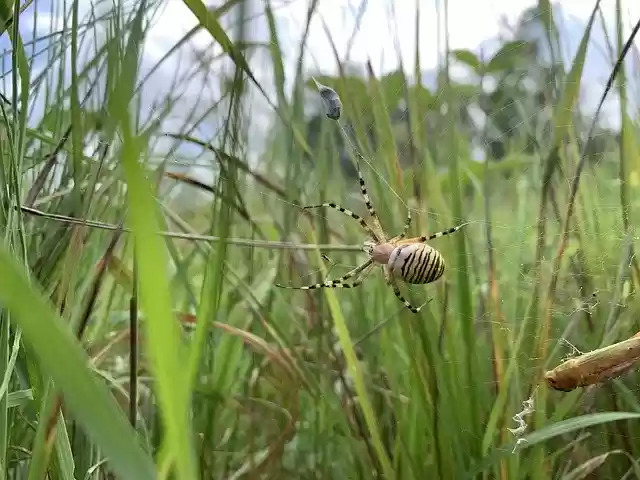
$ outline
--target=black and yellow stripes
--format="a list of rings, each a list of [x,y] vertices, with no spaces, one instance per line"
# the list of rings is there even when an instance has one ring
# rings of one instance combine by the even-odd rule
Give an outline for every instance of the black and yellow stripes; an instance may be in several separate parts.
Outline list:
[[[424,284],[431,283],[439,279],[445,271],[445,262],[443,257],[438,251],[426,244],[412,244],[407,246],[393,259],[395,264],[391,267],[399,273],[403,281],[413,284]]]

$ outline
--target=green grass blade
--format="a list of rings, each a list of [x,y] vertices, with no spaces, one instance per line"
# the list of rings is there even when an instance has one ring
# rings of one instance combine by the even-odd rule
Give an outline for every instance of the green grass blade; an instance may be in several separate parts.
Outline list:
[[[624,420],[640,420],[640,413],[630,412],[605,412],[585,415],[558,422],[540,429],[522,437],[523,440],[518,448],[520,451],[540,444],[554,438],[591,427],[602,424]],[[487,457],[478,468],[471,470],[466,476],[466,478],[474,478],[492,464],[507,456],[512,454],[513,446],[505,446]]]
[[[0,301],[12,315],[12,319],[23,331],[23,338],[37,358],[43,371],[50,375],[64,395],[64,401],[74,416],[87,432],[105,451],[115,472],[124,478],[154,479],[153,463],[137,442],[137,437],[105,386],[87,366],[89,360],[72,333],[43,297],[28,281],[24,273],[4,246],[0,246],[0,294]]]
[[[578,99],[586,57],[588,47],[592,29],[601,0],[597,0],[582,37],[576,54],[573,61],[571,68],[563,82],[564,87],[562,91],[560,101],[554,112],[554,118],[553,147],[558,147],[562,141],[566,138],[573,124],[572,119],[575,105]]]
[[[147,318],[145,324],[147,352],[154,376],[154,383],[166,433],[164,441],[168,443],[175,462],[177,477],[185,480],[198,478],[189,419],[189,393],[186,389],[187,383],[182,372],[183,365],[186,360],[186,351],[180,340],[179,326],[172,312],[171,294],[167,274],[168,257],[161,238],[154,234],[158,229],[159,208],[139,162],[144,156],[143,139],[134,134],[128,106],[132,101],[142,38],[142,21],[145,10],[142,4],[137,13],[122,63],[122,73],[110,99],[114,119],[118,121],[122,135],[121,158],[127,185],[127,197],[130,223],[133,233],[139,276],[140,305]]]
[[[180,341],[180,333],[178,323],[172,313],[171,295],[166,268],[168,258],[161,238],[154,234],[158,227],[157,215],[158,209],[148,184],[138,163],[140,156],[139,139],[125,136],[123,144],[122,156],[128,188],[130,216],[138,262],[141,306],[147,317],[145,324],[147,335],[147,347],[155,377],[155,383],[167,433],[167,439],[174,453],[179,477],[184,479],[197,478],[192,439],[188,420],[189,416],[187,384],[182,373],[182,366],[186,358],[186,352]]]
[[[335,290],[327,288],[324,291],[342,350],[345,356],[348,368],[348,372],[352,375],[355,381],[355,388],[368,430],[385,478],[390,479],[396,478],[389,458],[383,445],[379,428],[359,364],[344,316],[334,291]],[[324,272],[325,275],[327,270],[323,268]]]

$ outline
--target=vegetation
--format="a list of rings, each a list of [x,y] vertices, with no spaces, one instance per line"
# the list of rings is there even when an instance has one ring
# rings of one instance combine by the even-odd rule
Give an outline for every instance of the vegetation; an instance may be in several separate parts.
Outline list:
[[[260,2],[260,20],[269,28],[269,43],[247,41],[248,2],[231,0],[208,9],[201,0],[183,0],[200,23],[150,68],[140,60],[151,23],[164,6],[150,1],[88,3],[70,0],[58,3],[51,15],[65,20],[51,35],[27,38],[24,25],[42,18],[37,2],[4,2],[1,11],[8,43],[1,100],[0,222],[4,236],[0,259],[0,477],[17,479],[372,478],[406,479],[523,478],[640,478],[636,372],[600,385],[565,393],[548,388],[543,375],[577,350],[587,352],[630,337],[639,331],[634,227],[639,218],[640,144],[624,68],[619,70],[608,94],[619,98],[617,131],[580,106],[587,49],[600,13],[598,1],[569,63],[560,60],[564,40],[548,1],[525,13],[497,51],[484,58],[467,49],[446,52],[434,88],[414,80],[422,78],[420,30],[415,38],[416,65],[377,77],[369,64],[362,71],[337,59],[340,75],[312,72],[318,81],[338,91],[343,104],[340,124],[326,117],[310,72],[302,70],[306,42],[297,45],[294,73],[285,66],[275,2]],[[399,303],[377,270],[359,288],[302,291],[276,288],[275,283],[304,285],[339,276],[362,261],[364,233],[357,223],[333,210],[301,210],[302,205],[332,201],[365,215],[354,172],[355,151],[386,233],[399,234],[410,206],[413,236],[469,222],[461,231],[434,242],[449,264],[444,279],[433,285],[401,287],[413,305],[430,302],[416,315]],[[199,71],[187,78],[174,78],[164,99],[149,100],[148,83],[189,40],[204,35],[214,42],[216,55],[199,55]],[[612,72],[631,38],[618,0],[613,28],[606,31]],[[271,114],[268,143],[257,149],[249,127],[255,102],[267,102]],[[184,112],[185,98],[215,79],[220,90],[214,102]],[[266,82],[249,61],[253,54],[268,55],[272,77]],[[319,1],[310,2],[306,25],[316,18]],[[195,163],[209,167],[210,179],[198,177]],[[466,77],[452,76],[454,69],[465,69]]]

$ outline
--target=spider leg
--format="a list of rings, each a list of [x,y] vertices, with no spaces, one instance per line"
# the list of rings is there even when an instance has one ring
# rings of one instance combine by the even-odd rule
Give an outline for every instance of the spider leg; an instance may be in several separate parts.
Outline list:
[[[351,284],[343,283],[348,279],[358,275],[365,270],[372,266],[374,260],[370,259],[359,266],[348,272],[340,278],[333,280],[327,280],[324,282],[311,285],[298,287],[292,286],[288,286],[280,284],[276,284],[277,287],[291,289],[310,290],[320,288],[350,288],[354,286],[358,286],[363,281],[366,276],[364,274],[357,280]]]
[[[403,240],[399,244],[418,243],[422,243],[428,241],[447,235],[454,233],[458,231],[468,224],[468,221],[458,226],[449,229],[438,232],[429,236],[421,236]]]
[[[342,283],[338,285],[334,285],[333,288],[353,288],[359,286],[366,278],[370,273],[373,266],[374,265],[370,265],[361,275],[359,275],[357,279],[350,283]]]
[[[362,228],[374,239],[378,242],[381,240],[374,230],[370,227],[364,219],[355,213],[337,204],[332,202],[325,203],[316,205],[310,205],[302,207],[303,209],[307,209],[327,207],[334,209],[354,219],[359,222]]]
[[[385,265],[383,268],[384,275],[387,285],[393,289],[394,294],[408,309],[417,314],[421,309],[423,305],[417,308],[412,306],[402,295],[395,279],[391,274],[389,268]]]
[[[360,190],[366,206],[373,222],[374,228],[379,236],[378,241],[381,242],[386,239],[385,235],[376,212],[371,202],[360,167],[360,159],[365,160],[364,156],[358,151],[351,139],[342,126],[341,127],[342,132],[346,140],[350,145],[352,150],[356,157],[356,170],[358,175]]]
[[[360,190],[364,200],[366,206],[371,217],[375,228],[379,232],[381,239],[380,237],[379,241],[383,241],[385,239],[384,232],[382,228],[378,217],[369,197],[363,176],[360,169],[360,164],[358,159],[356,163],[356,167],[359,179]],[[362,157],[362,155],[357,152],[356,153],[358,157]]]
[[[373,221],[374,228],[378,234],[377,240],[380,242],[386,240],[385,235],[376,212],[372,204],[366,188],[365,182],[360,169],[360,159],[365,160],[364,156],[360,153],[347,133],[343,125],[338,122],[342,133],[346,142],[350,145],[352,150],[356,157],[356,168],[359,179],[360,189],[368,211]],[[339,120],[336,116],[335,120]]]
[[[393,240],[399,240],[405,237],[406,237],[407,234],[411,225],[412,219],[411,215],[411,211],[408,207],[407,212],[407,217],[404,226],[403,231],[400,235],[396,236]]]
[[[395,295],[401,303],[402,303],[412,312],[416,314],[420,312],[422,306],[416,308],[411,305],[402,295],[397,284],[393,279],[389,283],[393,290]]]

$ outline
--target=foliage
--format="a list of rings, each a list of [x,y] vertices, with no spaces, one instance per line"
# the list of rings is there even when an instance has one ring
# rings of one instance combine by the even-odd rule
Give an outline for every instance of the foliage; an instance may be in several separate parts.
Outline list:
[[[0,262],[0,477],[17,479],[272,478],[584,478],[594,473],[604,478],[639,477],[637,372],[591,389],[562,393],[549,390],[541,378],[575,348],[586,351],[626,338],[638,331],[636,287],[640,274],[634,252],[640,171],[637,123],[627,101],[619,103],[620,132],[599,124],[586,139],[593,117],[579,108],[586,53],[598,7],[582,32],[582,42],[568,66],[553,56],[563,46],[549,2],[527,12],[490,57],[467,49],[447,52],[431,86],[423,82],[418,31],[415,68],[375,75],[371,66],[344,65],[334,51],[339,73],[303,72],[306,40],[297,45],[294,72],[285,67],[285,49],[275,1],[258,2],[270,42],[247,41],[249,2],[231,0],[209,9],[202,0],[183,1],[199,23],[151,66],[141,60],[151,23],[167,4],[152,2],[84,2],[68,0],[55,10],[64,20],[55,35],[29,39],[22,23],[43,11],[26,1],[16,16],[10,2],[2,6],[8,52],[0,108],[0,222],[3,234]],[[463,231],[433,243],[447,259],[445,279],[434,285],[403,287],[413,305],[432,299],[417,316],[402,307],[380,276],[371,276],[357,289],[304,291],[277,289],[275,283],[311,284],[360,263],[363,232],[356,223],[334,211],[301,210],[298,206],[333,201],[364,215],[354,170],[354,149],[362,154],[361,164],[371,196],[387,233],[400,233],[408,204],[413,212],[412,237],[469,221]],[[195,73],[168,79],[169,61],[196,36],[212,39]],[[311,75],[338,92],[344,105],[340,126],[324,116]],[[256,152],[251,122],[258,102],[267,104],[270,116],[269,142]],[[616,31],[607,33],[614,58],[623,52],[622,10],[618,4]],[[250,57],[257,53],[270,60],[272,79],[257,74]],[[623,72],[613,88],[620,99],[629,99]],[[318,18],[318,1],[311,1],[305,26]],[[165,88],[159,101],[148,97],[159,83]],[[31,48],[44,42],[44,54]],[[206,95],[212,82],[217,94]]]

